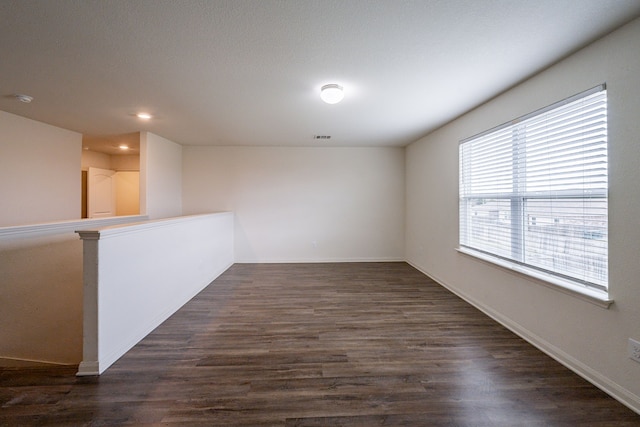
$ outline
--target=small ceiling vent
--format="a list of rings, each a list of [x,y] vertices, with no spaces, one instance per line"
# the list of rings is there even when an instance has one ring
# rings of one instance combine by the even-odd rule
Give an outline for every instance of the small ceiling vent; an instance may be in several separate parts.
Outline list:
[[[317,139],[326,140],[330,139],[332,137],[329,135],[315,135],[314,134],[313,139]]]

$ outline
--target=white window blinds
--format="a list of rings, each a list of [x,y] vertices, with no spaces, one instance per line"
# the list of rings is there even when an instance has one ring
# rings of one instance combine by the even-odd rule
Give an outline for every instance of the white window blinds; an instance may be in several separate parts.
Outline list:
[[[537,270],[606,291],[608,274],[607,191],[607,112],[606,89],[603,85],[484,133],[462,141],[460,145],[460,246],[528,266]]]

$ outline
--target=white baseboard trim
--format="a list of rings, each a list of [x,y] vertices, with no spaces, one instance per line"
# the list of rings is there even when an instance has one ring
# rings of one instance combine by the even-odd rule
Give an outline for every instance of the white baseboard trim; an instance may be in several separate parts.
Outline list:
[[[451,286],[443,280],[423,269],[414,262],[406,259],[407,263],[482,312],[564,366],[605,392],[635,412],[640,414],[640,397],[627,389],[614,382],[545,340],[512,320],[480,302],[467,294]]]
[[[7,366],[11,367],[16,366],[16,367],[25,366],[76,366],[78,362],[74,363],[70,363],[42,360],[23,358],[7,356],[0,356],[0,366],[7,367]]]
[[[79,366],[76,376],[95,376],[100,374],[99,363],[98,361],[82,361]]]
[[[371,262],[371,263],[378,262],[405,262],[404,258],[397,258],[392,258],[308,258],[264,259],[236,259],[234,263],[243,264],[267,264],[290,263],[348,263]]]

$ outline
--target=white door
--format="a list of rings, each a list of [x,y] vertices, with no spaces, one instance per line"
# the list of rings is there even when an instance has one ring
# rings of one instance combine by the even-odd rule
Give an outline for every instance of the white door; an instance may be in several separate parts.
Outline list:
[[[89,218],[98,218],[116,216],[116,194],[115,171],[90,167],[88,175],[87,201],[88,209],[87,213]]]

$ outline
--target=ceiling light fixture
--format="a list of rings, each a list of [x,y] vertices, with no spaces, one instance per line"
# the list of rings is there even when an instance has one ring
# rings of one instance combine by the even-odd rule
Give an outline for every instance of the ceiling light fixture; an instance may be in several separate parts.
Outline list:
[[[30,103],[32,102],[34,98],[28,95],[22,94],[14,94],[14,97],[21,102],[26,103]]]
[[[152,118],[152,115],[148,113],[141,112],[136,114],[137,117],[144,120],[148,120]]]
[[[128,145],[124,144],[120,144],[122,145],[119,145],[119,149],[125,151],[123,150],[127,150],[129,149]]]
[[[341,101],[344,97],[343,87],[337,84],[328,84],[321,87],[321,99],[325,102],[329,104],[335,104]]]

